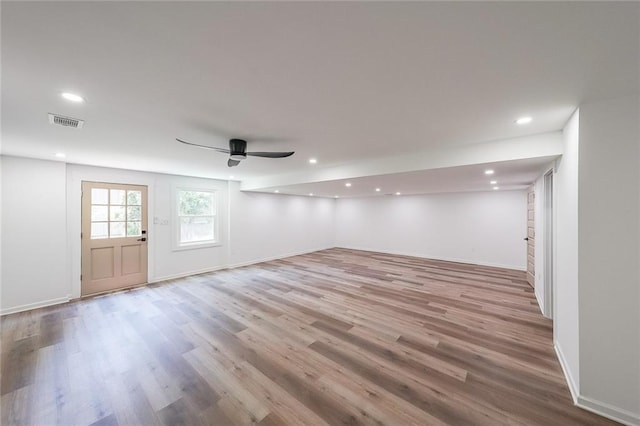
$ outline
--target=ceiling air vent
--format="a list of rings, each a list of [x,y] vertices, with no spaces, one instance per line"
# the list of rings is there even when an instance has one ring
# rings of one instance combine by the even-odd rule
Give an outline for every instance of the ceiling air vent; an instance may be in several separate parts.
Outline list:
[[[84,121],[79,119],[68,117],[63,116],[55,114],[49,113],[48,115],[49,119],[49,123],[60,126],[75,128],[81,129],[84,125]]]

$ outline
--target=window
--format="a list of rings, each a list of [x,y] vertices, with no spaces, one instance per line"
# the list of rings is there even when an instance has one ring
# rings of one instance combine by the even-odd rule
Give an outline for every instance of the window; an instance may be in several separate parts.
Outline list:
[[[177,244],[178,248],[186,248],[199,247],[218,243],[217,226],[217,199],[215,191],[209,190],[200,190],[182,189],[178,188],[176,194],[176,201],[177,215],[176,219],[177,227]]]
[[[91,239],[99,239],[133,237],[141,236],[141,220],[142,198],[141,191],[133,190],[98,188],[91,188]]]

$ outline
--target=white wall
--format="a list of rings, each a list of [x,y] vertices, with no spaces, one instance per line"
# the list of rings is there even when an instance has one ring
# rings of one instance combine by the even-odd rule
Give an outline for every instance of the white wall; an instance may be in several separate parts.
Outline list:
[[[2,314],[63,302],[80,296],[81,250],[81,184],[83,180],[148,186],[148,245],[149,255],[148,278],[150,282],[224,268],[232,265],[245,264],[333,247],[334,243],[334,200],[239,192],[239,183],[216,180],[68,164],[58,162],[1,156],[2,188],[2,297],[0,308]],[[216,190],[219,196],[220,246],[175,251],[173,238],[175,234],[173,208],[174,191],[178,187]],[[233,214],[233,220],[229,222],[229,213]],[[229,198],[230,189],[232,194],[231,206]]]
[[[388,196],[337,200],[336,217],[336,245],[342,247],[399,254],[526,270],[526,243],[523,239],[526,235],[527,197],[526,191],[495,191],[485,192],[405,196]]]
[[[328,248],[336,245],[336,229],[341,236],[339,245],[524,269],[525,261],[525,244],[521,241],[525,233],[526,195],[522,192],[451,194],[358,200],[339,200],[340,224],[336,223],[336,200],[330,199],[241,192],[238,183],[134,171],[67,164],[58,162],[9,157],[2,157],[2,287],[3,295],[0,309],[4,313],[56,303],[80,296],[81,213],[81,184],[82,180],[146,185],[149,189],[149,282]],[[220,220],[221,246],[177,251],[173,249],[173,191],[177,187],[216,189],[220,196]],[[40,217],[44,208],[48,212],[44,222]]]
[[[335,201],[332,199],[246,192],[240,192],[240,183],[231,181],[229,185],[230,205],[230,233],[232,237],[230,247],[230,265],[239,265],[277,258],[334,247],[334,207]]]
[[[228,261],[228,247],[229,242],[227,209],[228,199],[227,182],[220,180],[194,178],[170,175],[157,175],[155,182],[155,207],[153,228],[155,235],[155,250],[156,262],[153,280],[158,281],[173,277],[218,269],[226,266]],[[219,224],[218,229],[220,245],[216,247],[207,247],[188,250],[175,250],[177,230],[175,226],[175,192],[177,187],[191,189],[214,190],[217,194],[219,206],[217,217]]]
[[[65,163],[2,156],[0,160],[2,165],[2,297],[0,309],[2,313],[33,308],[38,306],[62,302],[68,300],[71,292],[69,281],[67,256]]]
[[[581,403],[605,411],[611,409],[620,413],[629,413],[622,420],[640,423],[640,277],[638,269],[640,222],[639,194],[640,168],[639,154],[640,134],[638,127],[640,112],[640,99],[636,96],[584,104],[580,106],[579,195],[579,306],[580,336],[580,385]]]
[[[575,401],[579,406],[628,424],[640,425],[640,262],[640,135],[638,119],[640,112],[638,95],[583,104],[564,128],[565,152],[556,165],[555,182],[555,254],[554,343]]]
[[[227,181],[195,178],[163,174],[69,164],[67,168],[68,202],[67,206],[70,248],[72,286],[72,297],[80,297],[80,262],[81,244],[80,239],[81,185],[82,181],[92,181],[144,185],[148,186],[148,251],[149,257],[148,280],[154,282],[166,279],[218,269],[226,266],[228,238],[227,231]],[[189,250],[174,250],[173,196],[176,187],[214,190],[218,192],[220,205],[219,224],[221,246],[201,248]]]
[[[2,251],[2,227],[3,221],[2,206],[3,200],[2,196],[3,180],[2,166],[4,158],[0,157],[0,314],[3,309],[2,299],[3,301],[3,290],[2,279],[3,275],[2,270],[3,270],[2,265],[2,258],[3,260]],[[1,146],[1,137],[0,139],[0,148]]]
[[[575,400],[579,392],[580,379],[579,368],[579,328],[578,305],[578,189],[579,113],[577,110],[564,128],[564,155],[556,162],[556,172],[554,176],[555,204],[555,265],[554,326],[554,343],[561,364],[565,373],[572,394]]]

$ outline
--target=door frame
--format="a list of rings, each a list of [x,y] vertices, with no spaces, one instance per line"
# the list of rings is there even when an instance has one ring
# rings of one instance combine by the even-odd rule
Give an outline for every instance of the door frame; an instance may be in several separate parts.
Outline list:
[[[554,170],[552,169],[543,174],[543,198],[542,202],[543,212],[543,230],[544,234],[543,245],[544,269],[543,273],[544,283],[544,300],[543,315],[549,318],[553,319],[554,315],[554,292],[555,288],[554,283],[554,261],[555,257],[554,244],[554,188],[553,184],[554,176]]]
[[[88,297],[148,284],[148,190],[148,186],[82,180],[81,215],[82,226],[81,235],[81,297]],[[91,211],[94,204],[91,191],[95,188],[104,188],[108,191],[114,189],[127,191],[134,190],[141,191],[141,234],[136,236],[112,237],[93,239],[91,233],[92,215]],[[102,250],[112,248],[112,268],[113,276],[95,280],[91,280],[93,259],[91,252],[95,249]],[[140,272],[126,274],[121,271],[124,260],[124,248],[138,246],[139,254],[139,265],[145,267],[137,270]],[[108,199],[108,205],[113,206]],[[106,219],[109,220],[109,212]]]
[[[119,184],[148,186],[148,203],[147,214],[149,241],[147,248],[148,263],[147,268],[147,283],[155,282],[155,277],[152,266],[155,262],[155,234],[153,217],[155,217],[155,180],[150,174],[126,170],[113,169],[69,164],[67,168],[67,245],[70,256],[68,256],[68,264],[70,288],[69,299],[79,299],[81,295],[81,264],[82,244],[80,236],[82,231],[81,214],[82,181],[107,182]]]

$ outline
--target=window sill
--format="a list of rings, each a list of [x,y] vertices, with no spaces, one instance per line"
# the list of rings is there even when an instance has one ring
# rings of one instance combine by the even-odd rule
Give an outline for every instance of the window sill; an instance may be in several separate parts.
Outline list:
[[[173,247],[173,251],[179,251],[199,249],[206,248],[217,247],[222,246],[221,242],[217,241],[212,241],[210,242],[206,242],[190,243],[179,245]]]

